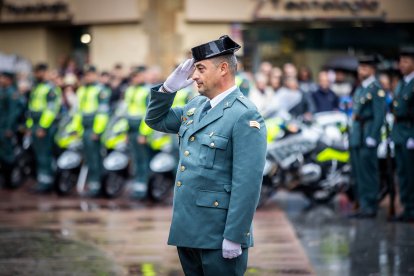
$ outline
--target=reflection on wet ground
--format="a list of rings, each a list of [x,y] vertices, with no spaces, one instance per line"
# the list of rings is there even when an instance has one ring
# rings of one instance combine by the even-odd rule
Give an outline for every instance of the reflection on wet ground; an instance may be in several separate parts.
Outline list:
[[[144,275],[148,276],[161,275],[183,275],[175,248],[166,245],[171,216],[171,207],[167,204],[163,206],[134,201],[124,198],[113,200],[86,200],[75,197],[61,198],[54,195],[37,196],[31,195],[24,191],[0,191],[0,275]],[[273,204],[269,204],[266,209],[258,211],[255,220],[255,246],[249,253],[249,267],[246,275],[314,275],[312,268],[300,242],[295,235],[295,231],[282,211]]]
[[[281,192],[276,196],[275,201],[285,212],[292,223],[303,245],[317,275],[348,275],[352,276],[379,275],[414,275],[414,224],[402,224],[386,222],[386,206],[383,206],[377,219],[359,220],[345,218],[345,214],[349,211],[351,205],[344,203],[343,197],[338,197],[334,204],[310,207],[306,199],[297,194],[289,194]]]

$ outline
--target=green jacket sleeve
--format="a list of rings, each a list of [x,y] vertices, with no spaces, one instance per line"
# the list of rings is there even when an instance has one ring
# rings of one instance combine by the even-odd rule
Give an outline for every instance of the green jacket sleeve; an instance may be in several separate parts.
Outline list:
[[[183,108],[179,107],[171,108],[173,104],[176,93],[163,93],[158,91],[160,86],[155,86],[151,91],[150,100],[146,115],[145,121],[147,125],[155,130],[168,133],[178,133],[181,123],[181,117],[183,113]]]
[[[10,104],[10,111],[8,115],[7,124],[6,128],[13,131],[17,130],[19,117],[23,115],[24,109],[24,99],[19,93],[16,89],[11,93]]]
[[[385,118],[386,110],[386,105],[385,94],[384,90],[380,89],[376,88],[373,94],[373,120],[367,136],[374,138],[377,142],[378,144],[381,140],[381,127],[383,126]]]
[[[245,243],[246,239],[250,238],[250,229],[259,198],[265,161],[266,149],[266,129],[264,121],[260,114],[255,110],[249,110],[242,115],[234,127],[232,136],[233,142],[233,159],[232,184],[230,202],[227,216],[224,234],[224,238],[240,244]],[[260,123],[260,129],[254,126],[255,122]]]

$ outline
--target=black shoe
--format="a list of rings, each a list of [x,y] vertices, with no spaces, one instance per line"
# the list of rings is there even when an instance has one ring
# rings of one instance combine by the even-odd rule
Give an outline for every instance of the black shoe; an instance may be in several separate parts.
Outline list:
[[[376,212],[359,211],[352,214],[348,215],[348,218],[361,219],[368,219],[375,218],[377,214],[376,213]]]
[[[38,184],[31,189],[30,188],[30,193],[35,194],[44,194],[49,193],[53,191],[53,185],[48,185]]]
[[[404,212],[390,219],[389,221],[393,222],[402,223],[414,223],[414,216],[406,214]]]

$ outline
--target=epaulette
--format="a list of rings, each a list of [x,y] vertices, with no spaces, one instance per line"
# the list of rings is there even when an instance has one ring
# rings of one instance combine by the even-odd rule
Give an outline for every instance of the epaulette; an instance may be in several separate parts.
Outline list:
[[[240,96],[238,96],[237,99],[240,103],[241,102],[246,108],[250,109],[251,108],[255,108],[255,107],[248,98],[247,98],[243,95]]]

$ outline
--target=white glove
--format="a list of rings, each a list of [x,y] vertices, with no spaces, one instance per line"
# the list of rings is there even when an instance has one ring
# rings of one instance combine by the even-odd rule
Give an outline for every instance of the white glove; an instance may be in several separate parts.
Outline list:
[[[236,258],[242,254],[241,244],[235,243],[231,241],[224,239],[222,245],[222,252],[223,258],[230,259]]]
[[[193,64],[194,66],[194,59],[187,59],[187,60],[180,64],[168,77],[164,83],[163,86],[167,92],[175,92],[188,86],[195,81],[192,78],[188,79],[192,73],[194,69]]]
[[[365,141],[365,142],[368,148],[369,147],[375,147],[377,144],[376,140],[373,138],[368,136]]]
[[[409,138],[407,141],[406,145],[407,149],[414,149],[414,138]]]

